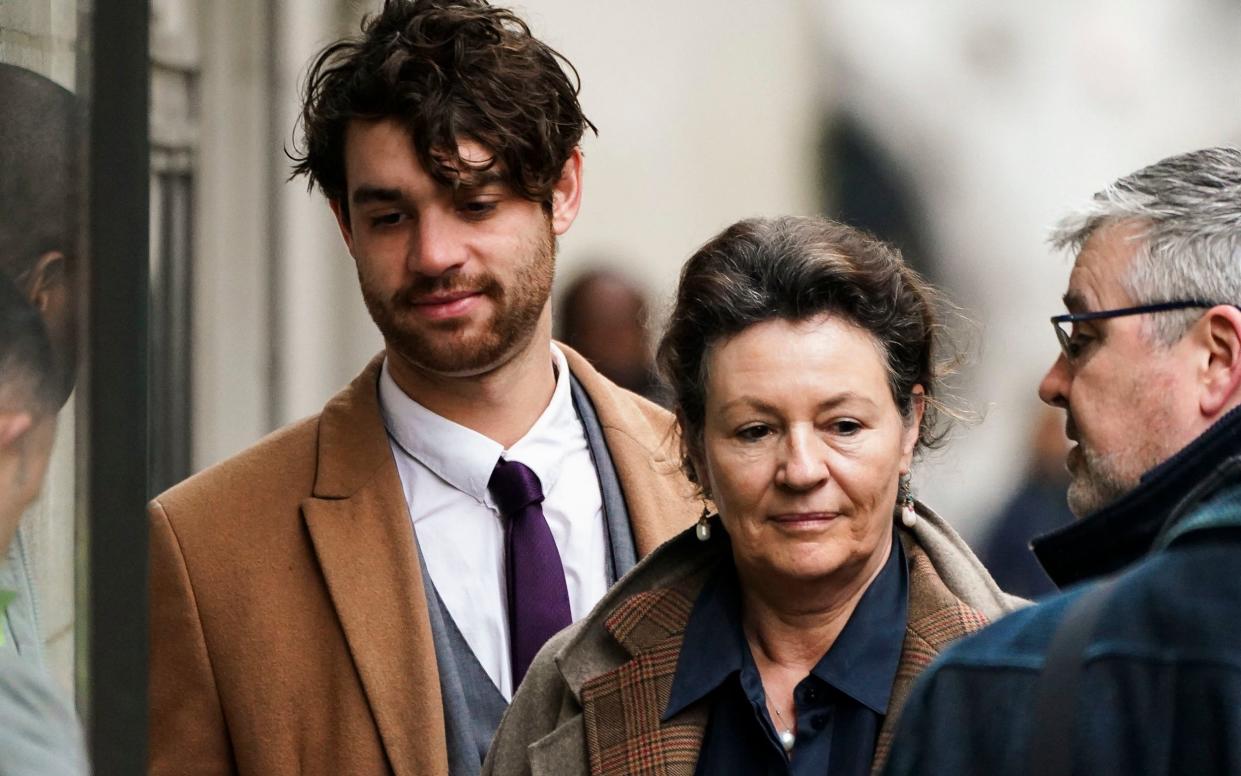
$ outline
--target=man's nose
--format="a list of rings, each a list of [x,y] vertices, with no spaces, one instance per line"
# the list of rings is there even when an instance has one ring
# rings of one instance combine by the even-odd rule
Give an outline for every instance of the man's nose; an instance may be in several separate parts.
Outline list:
[[[1057,357],[1041,381],[1038,390],[1039,398],[1047,404],[1056,407],[1067,408],[1068,404],[1067,399],[1069,385],[1071,380],[1066,359],[1062,352]]]
[[[412,252],[408,259],[410,268],[420,274],[433,277],[441,275],[463,265],[466,261],[463,238],[459,225],[452,216],[443,213],[429,212],[420,216]]]

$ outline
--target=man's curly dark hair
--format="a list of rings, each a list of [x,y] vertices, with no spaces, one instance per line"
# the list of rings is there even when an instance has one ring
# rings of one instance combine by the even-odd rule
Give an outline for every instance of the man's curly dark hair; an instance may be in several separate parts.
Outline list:
[[[596,130],[580,109],[577,71],[565,57],[532,36],[527,25],[509,10],[493,7],[483,0],[386,0],[380,12],[362,19],[361,36],[337,41],[321,51],[313,61],[305,83],[301,116],[302,136],[293,154],[293,176],[304,175],[347,212],[344,154],[345,131],[351,120],[397,119],[409,129],[420,164],[438,181],[452,187],[464,171],[482,171],[498,164],[504,180],[521,196],[546,204],[566,162],[587,128]],[[494,155],[482,164],[462,161],[456,144],[463,139],[477,141]],[[572,80],[560,66],[562,61],[572,74]]]

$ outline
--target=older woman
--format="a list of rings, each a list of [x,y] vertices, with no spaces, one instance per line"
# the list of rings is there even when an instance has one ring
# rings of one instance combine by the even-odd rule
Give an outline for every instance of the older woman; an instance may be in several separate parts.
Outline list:
[[[851,228],[816,218],[741,221],[705,245],[685,265],[669,327],[659,348],[660,366],[674,390],[686,472],[719,511],[656,551],[617,584],[588,617],[548,642],[512,701],[484,766],[484,774],[823,774],[863,776],[881,764],[896,715],[913,679],[945,645],[1014,607],[955,533],[909,493],[909,472],[918,447],[936,442],[937,332],[934,292],[888,246]]]

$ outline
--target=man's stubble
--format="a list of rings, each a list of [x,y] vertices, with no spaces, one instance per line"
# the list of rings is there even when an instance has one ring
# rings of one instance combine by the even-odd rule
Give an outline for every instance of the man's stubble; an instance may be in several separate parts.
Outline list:
[[[531,338],[550,295],[554,274],[556,242],[550,223],[535,237],[523,243],[522,250],[526,257],[519,265],[511,284],[507,287],[492,273],[482,272],[467,276],[456,273],[435,277],[419,276],[386,299],[369,285],[359,270],[359,279],[365,304],[387,344],[415,368],[431,374],[452,376],[484,373],[504,363]],[[467,332],[460,320],[420,321],[409,300],[431,293],[446,293],[460,290],[476,290],[490,301],[493,312],[490,320],[473,332]]]

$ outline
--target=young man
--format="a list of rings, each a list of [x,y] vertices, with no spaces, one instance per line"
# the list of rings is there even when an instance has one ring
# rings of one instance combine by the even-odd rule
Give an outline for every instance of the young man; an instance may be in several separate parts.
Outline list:
[[[1241,456],[1241,215],[1241,150],[1219,147],[1172,157],[1128,176],[1096,195],[1092,209],[1066,223],[1054,242],[1078,250],[1065,299],[1069,314],[1052,318],[1063,351],[1039,386],[1042,400],[1066,411],[1068,437],[1076,443],[1068,454],[1069,506],[1082,520],[1035,542],[1034,551],[1056,584],[1078,586],[1037,606],[1018,612],[953,648],[922,677],[905,709],[887,773],[894,774],[1220,774],[1241,772]]]
[[[572,225],[581,199],[581,134],[589,125],[556,55],[510,13],[477,0],[391,0],[363,24],[363,36],[330,45],[310,67],[303,114],[304,141],[295,168],[325,193],[356,266],[363,297],[385,341],[384,352],[317,416],[277,432],[253,448],[159,496],[152,504],[151,766],[153,772],[470,774],[478,771],[495,727],[533,654],[551,634],[587,612],[614,580],[659,543],[693,522],[696,508],[675,469],[676,451],[668,414],[600,377],[582,358],[552,342],[549,303],[556,239]]]
[[[53,442],[58,404],[52,354],[41,318],[8,279],[0,273],[0,555],[5,552],[16,535],[19,519],[41,489]],[[0,650],[0,774],[79,774],[87,772],[81,732],[71,708],[38,663],[9,650]],[[0,586],[0,616],[13,601],[17,592]]]

